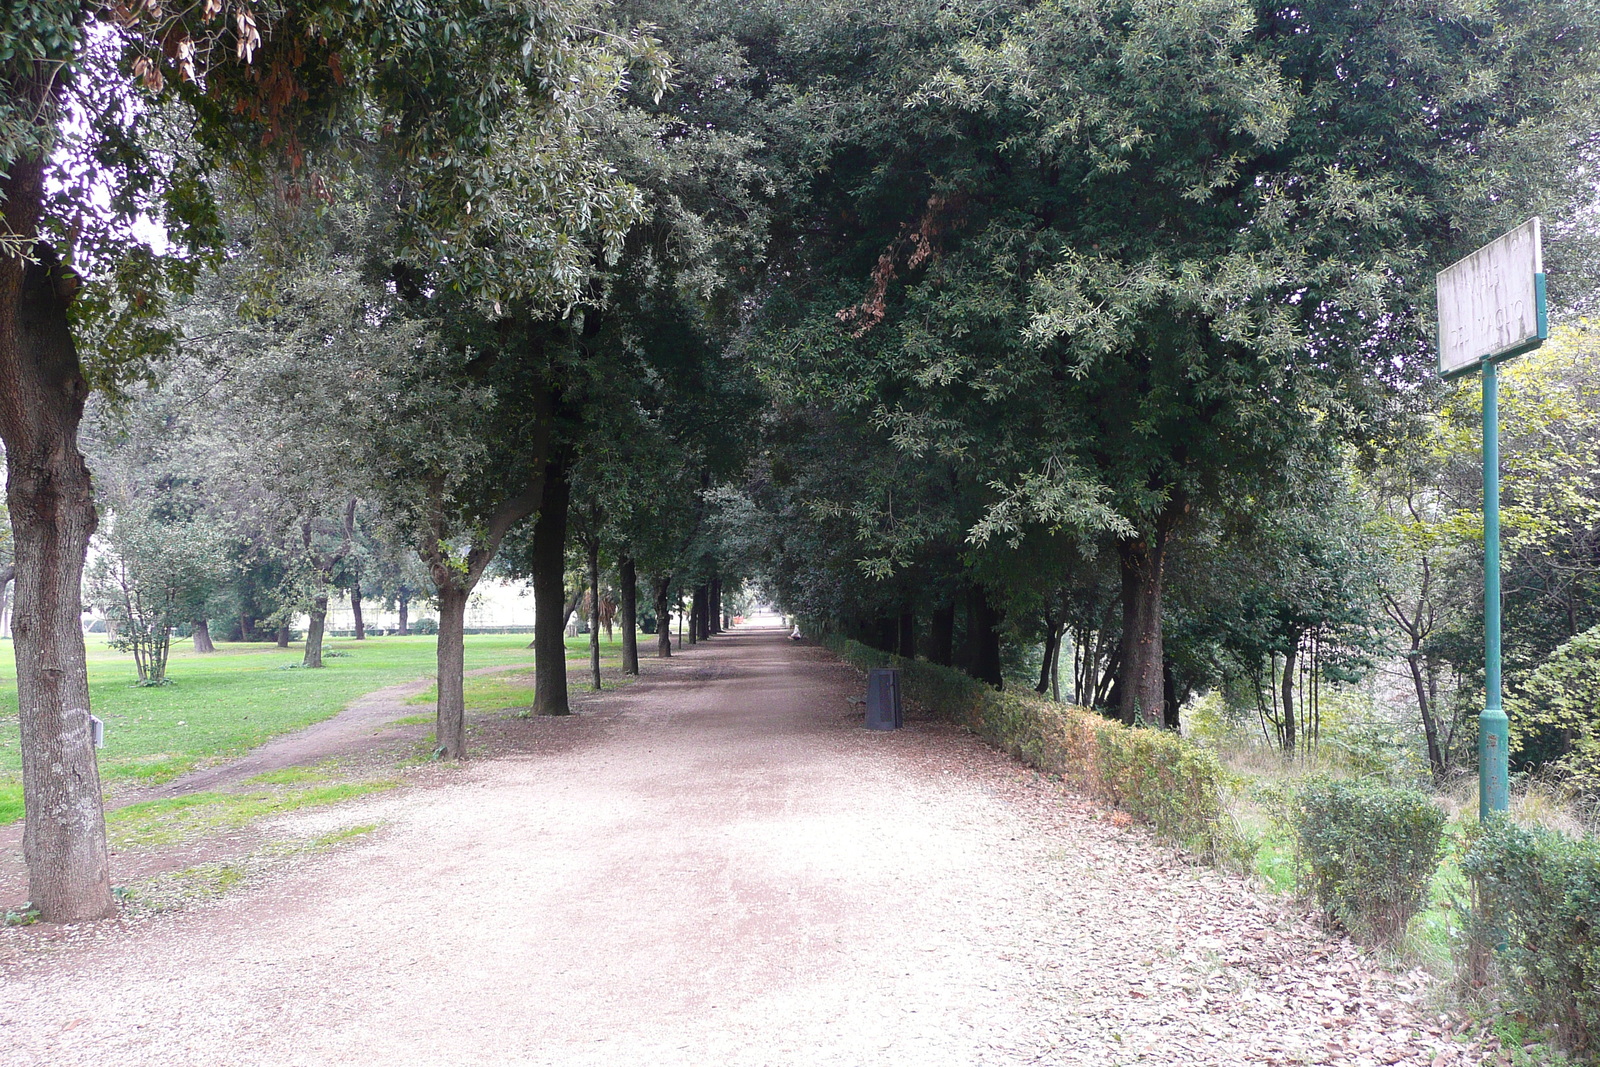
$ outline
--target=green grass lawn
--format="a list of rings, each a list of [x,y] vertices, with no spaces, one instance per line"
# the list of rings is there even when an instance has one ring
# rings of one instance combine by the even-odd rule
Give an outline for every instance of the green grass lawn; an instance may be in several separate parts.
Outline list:
[[[298,670],[302,649],[281,650],[270,644],[220,644],[217,654],[197,656],[186,642],[175,642],[169,667],[170,686],[138,688],[131,656],[108,649],[102,640],[91,634],[88,655],[91,707],[106,723],[106,746],[100,753],[101,774],[109,782],[132,779],[153,783],[169,780],[209,758],[239,754],[273,736],[333,716],[356,697],[379,688],[431,675],[435,664],[435,638],[422,636],[329,641],[327,649],[336,653],[321,670]],[[11,641],[0,641],[0,802],[0,824],[21,816],[20,758],[14,663]],[[467,668],[533,662],[526,634],[467,636],[465,655]]]
[[[533,703],[535,692],[531,671],[466,677],[464,684],[464,701],[467,712],[495,711],[513,708],[525,708]],[[584,635],[567,639],[568,677],[569,689],[586,689],[590,686],[588,637]],[[602,669],[620,665],[621,637],[608,641],[602,638],[600,648]],[[427,690],[406,700],[409,705],[433,706],[437,699],[437,688],[431,685]],[[433,715],[407,716],[402,722],[434,722]]]

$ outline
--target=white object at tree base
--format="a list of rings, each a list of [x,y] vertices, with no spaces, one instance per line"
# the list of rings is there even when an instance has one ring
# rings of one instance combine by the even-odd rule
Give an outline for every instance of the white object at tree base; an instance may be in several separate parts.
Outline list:
[[[1437,294],[1440,374],[1448,377],[1471,369],[1486,361],[1514,355],[1536,346],[1548,334],[1544,287],[1541,220],[1537,216],[1437,273]]]

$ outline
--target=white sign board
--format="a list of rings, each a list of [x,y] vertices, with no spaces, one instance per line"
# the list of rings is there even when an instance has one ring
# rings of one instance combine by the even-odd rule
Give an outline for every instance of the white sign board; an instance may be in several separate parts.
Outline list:
[[[1440,373],[1448,375],[1473,367],[1481,361],[1534,346],[1544,336],[1542,279],[1543,269],[1540,219],[1535,217],[1437,274]]]

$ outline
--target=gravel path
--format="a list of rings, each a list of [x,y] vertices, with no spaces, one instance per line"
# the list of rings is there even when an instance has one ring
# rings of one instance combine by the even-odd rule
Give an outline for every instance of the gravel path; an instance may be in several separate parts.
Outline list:
[[[374,839],[303,863],[205,908],[97,928],[0,959],[0,1064],[373,1064],[768,1065],[1476,1063],[1479,1054],[1428,1031],[1414,980],[1388,977],[1232,878],[1184,862],[957,731],[922,721],[887,736],[861,730],[854,673],[771,630],[719,637],[574,719],[532,721],[532,753],[468,764],[453,784],[301,817],[285,832],[384,819]]]

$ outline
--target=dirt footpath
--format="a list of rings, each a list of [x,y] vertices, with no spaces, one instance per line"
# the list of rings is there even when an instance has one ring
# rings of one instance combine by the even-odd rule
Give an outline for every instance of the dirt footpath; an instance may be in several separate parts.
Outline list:
[[[769,1065],[1457,1063],[1479,1058],[1430,1029],[1412,984],[1383,975],[1227,876],[1189,866],[959,732],[922,721],[887,736],[861,730],[857,675],[771,629],[720,636],[578,717],[530,724],[547,741],[530,754],[471,763],[456,783],[301,818],[384,821],[369,841],[314,859],[208,906],[13,957],[0,974],[0,1064],[360,1064]]]

